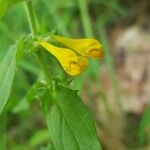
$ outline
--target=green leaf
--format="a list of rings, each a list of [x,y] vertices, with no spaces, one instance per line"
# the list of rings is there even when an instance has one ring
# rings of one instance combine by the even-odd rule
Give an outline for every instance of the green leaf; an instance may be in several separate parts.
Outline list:
[[[0,0],[0,18],[4,15],[9,8],[16,4],[24,1],[29,1],[27,0]]]
[[[88,112],[79,96],[77,95],[77,91],[74,91],[63,86],[58,84],[56,84],[56,104],[52,107],[50,112],[47,115],[46,119],[50,134],[50,138],[56,150],[101,150],[101,148],[96,131],[96,129],[94,123],[91,118],[90,114]]]
[[[16,53],[16,49],[17,51],[16,45],[12,46],[11,46],[5,57],[2,61],[0,65],[0,116],[5,106],[10,95],[12,83],[14,78],[16,66],[16,59],[15,61]]]
[[[143,144],[145,140],[145,130],[150,124],[150,107],[148,107],[143,114],[142,118],[140,122],[139,135],[141,144]]]

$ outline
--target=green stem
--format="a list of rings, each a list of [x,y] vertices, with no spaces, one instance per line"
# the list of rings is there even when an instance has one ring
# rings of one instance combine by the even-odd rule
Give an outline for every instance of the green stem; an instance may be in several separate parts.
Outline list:
[[[47,66],[44,60],[43,53],[40,51],[39,50],[36,54],[38,62],[45,76],[46,80],[50,87],[51,89],[52,87],[52,81],[49,74],[47,70],[48,70]]]
[[[33,11],[32,6],[32,2],[30,1],[26,3],[27,7],[28,18],[30,25],[30,29],[34,37],[35,36],[37,35],[37,28],[35,20]],[[42,53],[41,51],[37,51],[37,52],[36,54],[39,65],[40,65],[43,72],[47,81],[47,82],[52,89],[52,81],[47,70],[48,70],[47,67],[46,63],[44,62],[44,58]]]
[[[37,33],[37,29],[35,20],[33,11],[32,6],[32,2],[30,1],[25,4],[27,4],[27,8],[28,18],[30,24],[30,28],[33,35],[34,37]]]
[[[103,43],[103,46],[105,50],[105,60],[108,67],[109,73],[112,83],[115,95],[117,102],[121,109],[121,98],[120,91],[118,83],[118,80],[116,74],[113,60],[110,52],[110,48],[108,42],[107,36],[106,34],[106,30],[103,24],[100,24],[99,27],[99,31],[102,43]]]
[[[91,23],[88,10],[88,5],[87,7],[88,2],[85,0],[78,0],[79,8],[82,22],[84,31],[86,36],[90,37],[94,37],[92,36],[94,35],[92,30]]]

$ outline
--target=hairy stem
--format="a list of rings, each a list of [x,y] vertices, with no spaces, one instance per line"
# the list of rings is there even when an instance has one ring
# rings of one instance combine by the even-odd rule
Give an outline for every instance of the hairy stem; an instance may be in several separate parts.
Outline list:
[[[26,3],[27,8],[28,18],[30,25],[30,29],[34,37],[35,36],[37,35],[37,28],[35,20],[33,11],[32,6],[32,2],[30,1]],[[45,76],[47,82],[52,89],[52,81],[47,70],[48,70],[47,67],[46,63],[44,62],[44,58],[42,53],[41,51],[37,51],[36,55],[37,57],[38,62],[41,67],[42,70]]]
[[[27,10],[28,18],[30,25],[30,29],[34,37],[37,33],[37,29],[35,20],[33,11],[32,6],[32,2],[30,1],[25,4],[27,4],[26,7],[27,5]]]

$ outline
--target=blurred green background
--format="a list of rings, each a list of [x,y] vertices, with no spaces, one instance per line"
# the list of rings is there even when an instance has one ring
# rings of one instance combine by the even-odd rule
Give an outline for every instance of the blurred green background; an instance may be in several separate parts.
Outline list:
[[[149,105],[150,95],[150,69],[149,65],[150,61],[150,0],[60,0],[33,0],[33,7],[38,25],[39,35],[47,35],[54,31],[61,35],[68,37],[75,38],[93,37],[97,39],[102,43],[105,53],[105,57],[101,60],[91,60],[88,68],[85,73],[76,78],[72,83],[72,88],[81,90],[80,94],[96,122],[98,134],[104,150],[150,150],[150,109]],[[36,80],[41,78],[40,68],[33,57],[29,56],[19,61],[10,99],[7,105],[6,112],[6,116],[0,120],[0,132],[2,136],[0,142],[0,150],[4,150],[5,144],[8,150],[21,150],[33,149],[38,150],[47,145],[48,141],[48,135],[45,122],[42,115],[38,102],[34,101],[30,106],[26,100],[26,94]],[[19,3],[14,6],[4,15],[0,21],[0,61],[4,56],[10,45],[12,44],[23,35],[30,34],[30,31],[24,3]]]

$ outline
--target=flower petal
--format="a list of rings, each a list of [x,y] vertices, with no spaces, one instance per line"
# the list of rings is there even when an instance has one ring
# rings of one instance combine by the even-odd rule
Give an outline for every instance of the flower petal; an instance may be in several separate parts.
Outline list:
[[[54,37],[53,35],[54,39],[63,44],[69,48],[73,49],[74,50],[78,53],[83,56],[90,57],[99,58],[103,57],[104,53],[104,51],[102,49],[102,45],[96,40],[92,38],[82,39],[73,39],[62,37],[63,36],[54,35]]]
[[[51,44],[47,42],[43,41],[38,41],[39,44],[47,50],[58,59],[58,60],[63,67],[66,72],[71,76],[75,76],[80,74],[84,71],[88,64],[88,63],[87,59],[81,56],[77,56],[72,50],[66,48],[62,48],[54,46]]]

